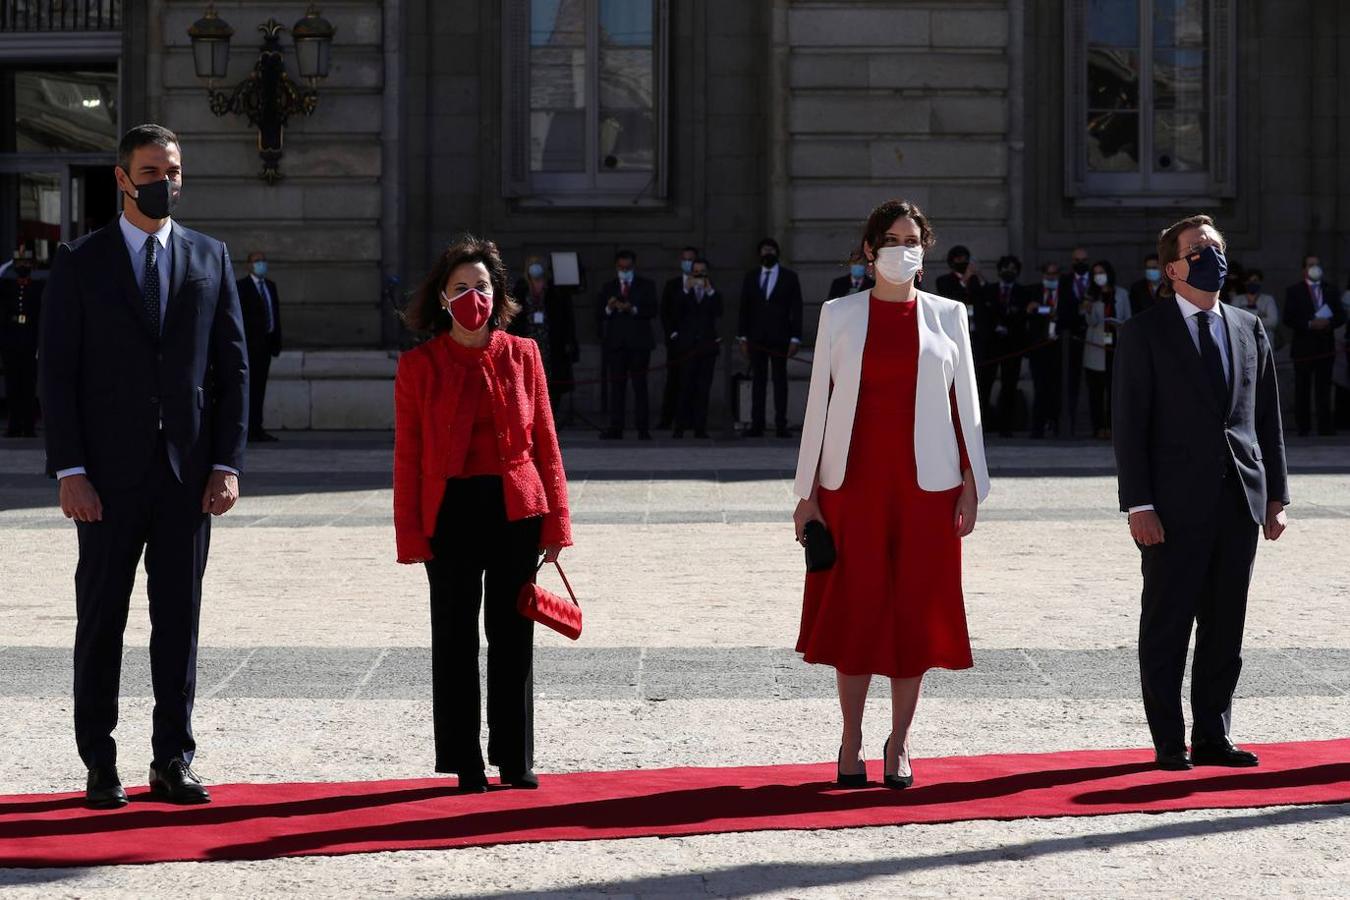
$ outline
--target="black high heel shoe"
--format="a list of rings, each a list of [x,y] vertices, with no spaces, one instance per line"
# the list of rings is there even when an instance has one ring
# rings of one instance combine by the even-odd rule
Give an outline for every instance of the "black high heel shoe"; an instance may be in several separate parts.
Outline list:
[[[883,780],[884,785],[888,788],[896,790],[906,789],[912,786],[913,780],[912,767],[910,775],[893,775],[884,773]],[[883,748],[883,772],[888,755],[889,741],[888,736]]]
[[[462,794],[483,793],[488,790],[488,780],[482,769],[458,773],[458,792]]]
[[[867,786],[867,777],[865,767],[863,773],[850,774],[846,774],[842,772],[843,746],[841,745],[838,758],[836,783],[839,787],[850,788],[858,788]]]

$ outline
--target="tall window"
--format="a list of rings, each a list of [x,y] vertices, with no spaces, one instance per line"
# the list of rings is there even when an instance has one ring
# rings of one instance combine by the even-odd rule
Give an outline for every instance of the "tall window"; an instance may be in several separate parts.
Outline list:
[[[1069,46],[1066,56],[1067,142],[1070,196],[1136,198],[1145,202],[1162,197],[1194,198],[1231,195],[1234,186],[1232,157],[1233,125],[1232,0],[1066,0]]]
[[[505,10],[504,187],[507,195],[565,205],[616,205],[655,200],[664,195],[665,125],[666,0],[514,0]]]

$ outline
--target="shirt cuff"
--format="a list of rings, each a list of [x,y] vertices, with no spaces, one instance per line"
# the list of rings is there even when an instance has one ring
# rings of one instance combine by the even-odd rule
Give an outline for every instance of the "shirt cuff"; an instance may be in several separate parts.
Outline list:
[[[213,466],[213,470],[227,472],[236,476],[239,476],[240,472],[236,469],[222,464],[217,464]]]
[[[801,344],[802,342],[800,338],[795,337],[790,339],[790,344]]]
[[[1150,504],[1146,504],[1144,505],[1136,506],[1128,508],[1128,514],[1132,515],[1137,512],[1148,511],[1154,511],[1155,509],[1154,505]]]
[[[57,470],[56,475],[57,479],[60,480],[72,475],[87,475],[87,471],[85,467],[81,466],[78,466],[69,468]]]

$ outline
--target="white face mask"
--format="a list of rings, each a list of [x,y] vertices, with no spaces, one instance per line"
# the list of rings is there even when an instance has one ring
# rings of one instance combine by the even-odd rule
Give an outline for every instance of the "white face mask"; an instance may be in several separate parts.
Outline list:
[[[1109,282],[1108,276],[1104,273],[1099,273],[1094,276],[1094,283],[1100,287],[1105,287]]]
[[[923,248],[919,246],[893,246],[880,249],[877,253],[874,266],[877,274],[886,281],[895,284],[903,284],[912,280],[923,264]]]
[[[1310,281],[1319,282],[1323,276],[1323,269],[1318,265],[1313,265],[1307,269],[1307,275]]]

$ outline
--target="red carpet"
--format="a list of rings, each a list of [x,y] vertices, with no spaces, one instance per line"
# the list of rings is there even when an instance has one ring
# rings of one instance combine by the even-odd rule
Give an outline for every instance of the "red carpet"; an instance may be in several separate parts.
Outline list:
[[[82,809],[80,794],[0,796],[0,866],[27,867],[200,860],[235,860],[525,842],[682,835],[781,829],[820,829],[921,823],[1350,802],[1350,739],[1252,747],[1263,756],[1260,769],[1201,768],[1180,774],[1154,770],[1149,751],[1123,750],[922,759],[915,761],[916,786],[900,793],[881,788],[845,791],[832,787],[833,764],[578,773],[543,777],[539,792],[494,789],[485,795],[462,796],[452,793],[453,779],[343,783],[213,785],[214,804],[201,807],[174,807],[154,802],[139,788],[126,809],[98,812]]]

